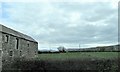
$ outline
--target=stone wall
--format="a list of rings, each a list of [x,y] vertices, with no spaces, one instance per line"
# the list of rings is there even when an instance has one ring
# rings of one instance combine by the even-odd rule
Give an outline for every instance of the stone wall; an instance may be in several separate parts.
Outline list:
[[[0,31],[0,72],[1,72],[2,68],[2,33]]]
[[[23,38],[18,37],[5,33],[3,33],[2,35],[3,39],[2,37],[3,44],[2,42],[3,57],[2,56],[3,67],[5,67],[6,67],[7,64],[8,68],[7,66],[8,70],[10,66],[10,63],[11,65],[13,61],[14,63],[14,60],[22,58],[20,59],[28,59],[35,58],[36,54],[35,54],[37,50],[38,46],[37,42],[30,41]],[[5,69],[7,68],[4,68]]]

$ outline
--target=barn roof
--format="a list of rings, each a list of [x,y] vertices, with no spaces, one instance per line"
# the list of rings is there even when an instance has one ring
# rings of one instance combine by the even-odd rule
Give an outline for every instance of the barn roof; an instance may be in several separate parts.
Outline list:
[[[0,32],[6,33],[11,35],[19,37],[30,41],[36,42],[38,42],[33,39],[33,38],[29,36],[19,32],[5,26],[1,24],[0,25]]]

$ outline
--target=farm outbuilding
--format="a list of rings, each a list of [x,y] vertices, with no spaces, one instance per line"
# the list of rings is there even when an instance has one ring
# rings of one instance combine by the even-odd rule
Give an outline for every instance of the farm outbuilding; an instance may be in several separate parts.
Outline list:
[[[37,41],[36,41],[32,38],[31,37],[16,31],[0,24],[0,70],[4,69],[2,67],[6,64],[8,64],[18,58],[23,59],[32,59],[36,57],[38,52],[38,45]]]

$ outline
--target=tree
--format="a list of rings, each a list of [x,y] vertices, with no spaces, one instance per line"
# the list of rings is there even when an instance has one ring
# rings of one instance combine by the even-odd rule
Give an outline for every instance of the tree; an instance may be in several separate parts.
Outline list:
[[[57,48],[59,51],[60,52],[66,52],[66,50],[64,46],[61,46]]]

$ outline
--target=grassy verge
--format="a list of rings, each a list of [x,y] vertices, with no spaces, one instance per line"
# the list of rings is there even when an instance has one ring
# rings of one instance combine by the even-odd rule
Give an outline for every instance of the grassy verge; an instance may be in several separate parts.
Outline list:
[[[73,53],[65,53],[49,54],[39,54],[39,55],[36,60],[19,61],[19,59],[12,64],[13,69],[10,70],[6,69],[5,68],[3,72],[51,72],[49,71],[54,72],[55,70],[55,72],[59,71],[64,72],[118,72],[118,69],[120,69],[118,65],[120,65],[120,62],[118,62],[118,52],[77,52]],[[7,66],[3,67],[6,68],[6,67]],[[17,71],[14,71],[15,70]]]

